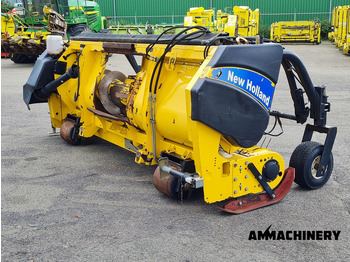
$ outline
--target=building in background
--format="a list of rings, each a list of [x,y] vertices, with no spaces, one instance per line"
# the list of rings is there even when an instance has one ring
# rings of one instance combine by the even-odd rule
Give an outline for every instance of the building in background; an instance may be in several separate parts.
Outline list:
[[[291,0],[287,1],[273,0],[262,0],[258,1],[254,0],[166,0],[152,0],[148,1],[140,0],[131,0],[127,1],[123,0],[96,0],[101,7],[101,13],[105,16],[111,17],[111,22],[123,24],[146,24],[147,22],[152,24],[171,23],[183,23],[183,19],[190,7],[204,7],[205,9],[226,10],[232,10],[232,6],[248,6],[253,10],[257,8],[260,9],[260,24],[269,26],[276,21],[290,21],[313,20],[317,18],[320,20],[331,19],[331,13],[334,6],[345,5],[350,5],[350,0]]]

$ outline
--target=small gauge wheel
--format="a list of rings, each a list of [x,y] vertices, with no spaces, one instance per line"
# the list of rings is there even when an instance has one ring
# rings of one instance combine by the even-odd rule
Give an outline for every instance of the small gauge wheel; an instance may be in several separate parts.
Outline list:
[[[300,144],[294,151],[291,157],[289,166],[295,168],[295,178],[294,182],[303,188],[310,189],[316,189],[320,188],[325,184],[326,184],[330,177],[333,169],[333,157],[332,152],[327,165],[323,168],[321,176],[316,176],[320,163],[321,158],[324,148],[324,146],[319,143],[311,141],[307,141]]]
[[[63,140],[64,140],[70,144],[74,145],[78,145],[81,144],[81,138],[78,134],[74,134],[75,130],[75,123],[73,120],[69,120],[69,119],[65,121],[64,122],[61,126],[60,130],[60,134]]]

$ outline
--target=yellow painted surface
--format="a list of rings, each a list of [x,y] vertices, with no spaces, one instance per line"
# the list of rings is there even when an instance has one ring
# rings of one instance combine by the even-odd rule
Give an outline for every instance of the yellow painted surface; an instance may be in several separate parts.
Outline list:
[[[321,41],[320,34],[321,30],[321,26],[319,23],[312,21],[288,21],[286,22],[276,22],[271,25],[271,40],[279,42],[299,41],[303,41],[315,43],[320,43]]]
[[[67,64],[67,69],[79,63],[80,71],[80,79],[71,79],[61,85],[58,89],[58,94],[52,94],[48,102],[53,127],[60,127],[68,114],[80,118],[80,124],[79,135],[83,137],[96,136],[135,153],[135,162],[142,164],[156,164],[154,153],[158,159],[162,152],[175,155],[182,159],[194,159],[197,173],[204,179],[204,197],[206,202],[211,203],[234,197],[264,192],[254,176],[247,168],[247,163],[253,163],[260,172],[267,161],[274,159],[280,164],[280,174],[284,173],[284,162],[280,155],[264,148],[255,147],[249,148],[242,148],[233,142],[229,142],[223,135],[202,123],[191,120],[191,89],[198,79],[206,77],[211,70],[208,64],[218,47],[211,47],[207,59],[203,57],[204,46],[188,46],[176,45],[166,56],[160,76],[155,99],[155,133],[152,134],[149,92],[151,75],[156,64],[154,60],[163,54],[166,45],[155,45],[150,53],[151,58],[143,57],[141,71],[134,76],[125,80],[130,88],[126,104],[126,115],[128,122],[118,121],[112,115],[106,116],[95,114],[90,109],[104,110],[98,102],[97,95],[101,79],[104,77],[109,54],[103,51],[102,42],[81,42],[71,41],[69,47],[58,60]],[[148,45],[142,44],[135,44],[135,51],[143,55]],[[280,182],[283,174],[268,184],[274,189]],[[153,153],[153,134],[155,137],[156,151]],[[74,100],[79,90],[79,97]]]
[[[254,12],[247,6],[234,6],[231,13],[226,13],[221,10],[217,10],[215,18],[214,15],[215,14],[214,9],[206,10],[202,7],[196,8],[191,8],[187,13],[187,15],[184,19],[184,26],[203,26],[207,28],[211,31],[216,33],[220,33],[224,32],[229,33],[230,36],[257,36],[259,32],[260,13],[259,9],[254,10]],[[189,31],[189,33],[198,30],[194,29]]]
[[[346,20],[345,35],[345,39],[343,47],[344,54],[346,54],[350,55],[350,5],[349,8],[347,10]]]
[[[6,39],[6,38],[15,34],[15,24],[11,16],[9,16],[1,15],[1,39]]]
[[[345,5],[347,6],[337,6],[333,8],[332,15],[331,25],[333,30],[329,32],[328,37],[335,45],[337,47],[341,50],[343,50],[344,54],[349,54],[350,46],[350,5]]]

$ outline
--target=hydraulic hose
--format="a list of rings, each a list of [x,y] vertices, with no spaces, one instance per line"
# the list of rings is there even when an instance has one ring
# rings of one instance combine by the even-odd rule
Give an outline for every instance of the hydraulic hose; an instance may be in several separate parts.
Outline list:
[[[44,87],[37,91],[36,95],[42,98],[46,98],[50,96],[58,87],[67,81],[72,78],[77,78],[79,74],[79,70],[77,66],[75,65],[74,65],[68,69],[67,72],[56,79],[49,83]]]
[[[320,98],[316,90],[306,69],[300,58],[295,54],[292,52],[287,50],[283,50],[283,61],[285,62],[289,62],[294,68],[299,78],[304,89],[311,104],[311,113],[313,117],[315,120],[320,118]],[[288,78],[288,73],[286,70],[287,76]],[[289,78],[289,83],[291,83]]]

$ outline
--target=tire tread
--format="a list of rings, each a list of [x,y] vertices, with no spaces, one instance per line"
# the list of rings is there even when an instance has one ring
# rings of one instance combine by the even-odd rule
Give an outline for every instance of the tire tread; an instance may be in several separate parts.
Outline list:
[[[311,141],[306,141],[297,146],[297,147],[292,154],[289,166],[295,168],[295,178],[294,182],[297,183],[300,187],[308,189],[316,189],[322,187],[328,180],[330,176],[331,170],[327,170],[325,175],[326,177],[321,181],[317,183],[310,182],[307,176],[311,176],[311,174],[305,174],[305,166],[310,157],[317,148],[321,146],[321,153],[323,150],[323,145],[317,142]],[[332,169],[333,165],[333,158],[331,154],[330,162],[327,167],[328,168]]]

